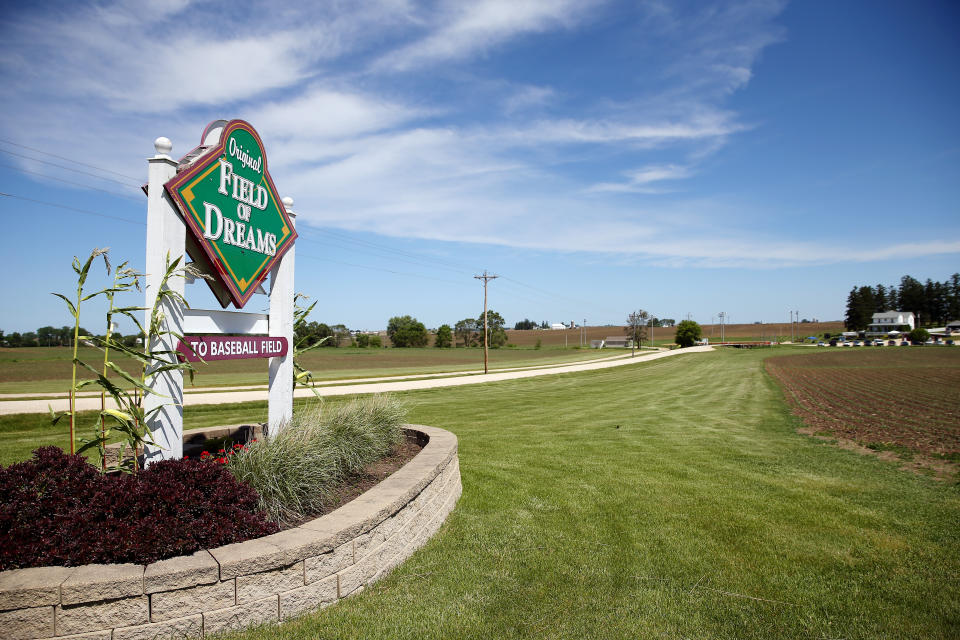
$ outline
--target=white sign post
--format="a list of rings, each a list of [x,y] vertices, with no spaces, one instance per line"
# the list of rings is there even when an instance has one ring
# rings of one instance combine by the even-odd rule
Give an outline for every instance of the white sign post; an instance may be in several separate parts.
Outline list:
[[[163,322],[161,331],[184,335],[195,333],[267,334],[271,337],[286,338],[287,354],[269,358],[269,390],[268,433],[274,433],[288,424],[292,416],[293,389],[294,250],[292,244],[270,271],[269,315],[213,310],[185,309],[181,303],[167,298],[162,306]],[[149,310],[154,306],[167,263],[181,257],[181,266],[186,260],[187,227],[178,209],[163,186],[177,175],[178,163],[169,156],[173,144],[162,136],[154,144],[157,154],[148,160],[148,186],[145,307]],[[183,451],[183,375],[179,370],[153,374],[148,370],[146,385],[156,393],[145,394],[144,412],[161,407],[148,421],[147,426],[156,445],[146,445],[144,452],[145,466],[159,460],[181,458]],[[167,334],[155,337],[147,347],[152,351],[175,352],[178,338]],[[185,278],[175,277],[167,281],[167,287],[184,295]],[[283,198],[283,205],[293,224],[292,198]],[[216,137],[217,130],[208,128],[204,133],[204,143]],[[149,314],[143,327],[148,330]]]

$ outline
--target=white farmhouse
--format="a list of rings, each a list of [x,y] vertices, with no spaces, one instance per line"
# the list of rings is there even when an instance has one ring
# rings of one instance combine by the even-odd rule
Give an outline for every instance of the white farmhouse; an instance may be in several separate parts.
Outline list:
[[[874,313],[870,324],[867,329],[867,333],[881,333],[885,334],[894,331],[908,332],[914,329],[916,325],[913,312],[895,311],[887,311],[889,312]]]

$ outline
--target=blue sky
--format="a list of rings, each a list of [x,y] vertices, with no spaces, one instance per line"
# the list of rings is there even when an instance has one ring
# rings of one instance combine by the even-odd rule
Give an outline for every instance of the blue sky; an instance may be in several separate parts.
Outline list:
[[[20,3],[6,7],[0,30],[0,77],[6,90],[0,121],[0,245],[10,273],[0,283],[0,329],[23,331],[70,320],[50,292],[71,289],[71,257],[108,245],[114,261],[144,264],[145,198],[138,191],[156,136],[170,137],[177,157],[195,146],[206,123],[217,118],[245,118],[261,132],[277,190],[295,198],[298,217],[297,288],[319,300],[314,318],[362,329],[383,328],[391,315],[412,314],[431,327],[476,315],[482,310],[482,287],[472,276],[486,269],[502,276],[490,285],[490,303],[511,325],[524,317],[555,322],[621,323],[632,309],[705,322],[724,310],[732,322],[787,322],[789,310],[824,320],[842,318],[846,294],[853,285],[897,283],[903,274],[942,281],[960,268],[960,6],[951,2],[696,2],[536,1],[296,3],[180,2]],[[194,307],[216,304],[199,284],[189,290]],[[95,308],[84,324],[96,328],[100,317]],[[256,296],[246,309],[265,306]]]

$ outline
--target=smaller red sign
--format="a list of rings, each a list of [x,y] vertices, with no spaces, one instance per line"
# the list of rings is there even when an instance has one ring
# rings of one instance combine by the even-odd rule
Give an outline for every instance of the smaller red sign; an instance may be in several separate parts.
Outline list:
[[[180,359],[192,362],[222,360],[261,358],[266,358],[287,355],[288,345],[286,337],[246,336],[185,336],[177,347]]]

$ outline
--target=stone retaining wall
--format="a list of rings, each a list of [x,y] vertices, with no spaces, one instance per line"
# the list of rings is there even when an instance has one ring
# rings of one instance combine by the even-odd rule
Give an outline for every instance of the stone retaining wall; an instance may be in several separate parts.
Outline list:
[[[446,430],[410,424],[408,428],[430,438],[419,454],[380,484],[333,512],[295,528],[261,538],[157,562],[146,566],[132,564],[29,568],[0,572],[0,636],[9,640],[57,638],[64,639],[131,640],[162,638],[200,638],[227,630],[284,620],[333,603],[378,580],[424,544],[440,527],[461,494],[456,436]]]

